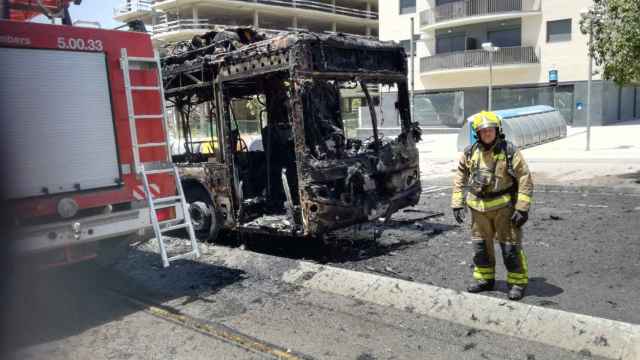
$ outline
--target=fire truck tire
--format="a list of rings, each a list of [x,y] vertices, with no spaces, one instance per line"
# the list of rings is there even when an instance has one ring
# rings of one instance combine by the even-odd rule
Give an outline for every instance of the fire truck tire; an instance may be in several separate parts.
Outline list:
[[[99,266],[106,267],[113,267],[119,260],[126,259],[130,246],[129,248],[130,243],[135,242],[138,238],[137,234],[128,235],[104,240],[98,242],[96,250],[96,262]]]
[[[195,234],[198,240],[212,242],[216,240],[222,224],[222,219],[213,202],[208,192],[200,185],[195,185],[189,184],[184,186],[185,196],[190,208],[190,215]]]

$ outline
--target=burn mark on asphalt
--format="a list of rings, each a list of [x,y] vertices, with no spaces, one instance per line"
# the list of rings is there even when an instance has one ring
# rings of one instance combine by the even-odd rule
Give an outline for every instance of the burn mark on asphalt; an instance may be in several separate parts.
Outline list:
[[[475,348],[478,345],[475,343],[467,343],[469,344],[465,344],[463,348],[463,351],[468,351]]]
[[[582,335],[586,333],[586,331],[585,330],[581,328],[579,330],[576,326],[572,326],[573,330],[579,334],[577,335]]]
[[[472,328],[468,330],[465,335],[468,337],[474,336],[476,334],[480,332],[480,330]]]
[[[377,358],[371,354],[369,353],[361,353],[357,358],[356,360],[377,360]]]
[[[591,357],[592,355],[590,351],[586,349],[583,349],[578,352],[579,355],[584,356]]]
[[[601,336],[597,336],[594,340],[593,343],[598,346],[608,347],[609,345],[607,338],[603,335],[599,335]]]
[[[302,282],[311,280],[317,273],[312,271],[308,271],[310,272],[306,272],[300,277],[300,281],[302,281]]]
[[[548,300],[540,300],[539,302],[538,300],[538,305],[543,306],[556,306],[560,305],[556,302]]]

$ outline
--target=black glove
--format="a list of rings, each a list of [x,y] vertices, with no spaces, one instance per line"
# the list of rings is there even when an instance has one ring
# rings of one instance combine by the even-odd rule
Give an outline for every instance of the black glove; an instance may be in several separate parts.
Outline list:
[[[528,212],[524,211],[516,210],[513,214],[511,218],[511,220],[516,227],[520,227],[524,225],[527,222],[528,218]]]
[[[457,223],[461,224],[464,222],[465,218],[465,209],[463,208],[453,208],[453,211],[455,219]]]

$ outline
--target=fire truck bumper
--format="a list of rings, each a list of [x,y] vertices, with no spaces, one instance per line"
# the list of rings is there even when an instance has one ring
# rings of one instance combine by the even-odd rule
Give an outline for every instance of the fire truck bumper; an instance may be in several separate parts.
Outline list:
[[[89,243],[136,233],[142,236],[152,236],[150,214],[149,207],[121,212],[94,216],[73,220],[23,228],[19,229],[16,238],[16,252],[21,253],[27,253],[47,250],[62,247]],[[178,206],[176,210],[176,221],[183,219],[182,209]]]

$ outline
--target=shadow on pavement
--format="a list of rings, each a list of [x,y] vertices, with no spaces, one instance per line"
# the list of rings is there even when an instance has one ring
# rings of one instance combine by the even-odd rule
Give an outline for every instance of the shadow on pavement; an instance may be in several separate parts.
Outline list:
[[[115,321],[141,309],[125,300],[122,295],[139,298],[158,305],[170,300],[185,297],[187,303],[201,299],[225,287],[245,279],[244,272],[213,265],[186,260],[177,261],[168,269],[161,269],[159,255],[132,249],[128,259],[122,259],[123,267],[109,268],[101,268],[94,262],[86,262],[64,267],[45,270],[35,270],[31,268],[22,268],[15,272],[8,302],[10,331],[8,335],[10,348],[14,349],[43,343],[61,339],[81,333],[103,324]],[[127,271],[136,272],[134,276]]]
[[[529,284],[527,288],[527,294],[530,295],[540,297],[553,297],[558,295],[564,292],[563,289],[555,285],[548,283],[546,278],[540,277],[534,277],[529,279]]]
[[[553,297],[558,295],[564,292],[563,289],[547,282],[546,278],[540,277],[533,277],[529,279],[529,283],[526,290],[525,296],[546,297]],[[496,290],[504,293],[508,293],[509,287],[505,280],[496,280]],[[544,301],[539,304],[542,305],[551,305]],[[549,302],[554,304],[556,302]]]
[[[341,263],[365,260],[386,255],[392,252],[406,249],[421,243],[427,242],[432,238],[440,234],[453,230],[458,230],[460,226],[421,221],[421,222],[391,221],[387,224],[367,225],[329,233],[323,238],[296,238],[259,236],[246,234],[233,236],[228,235],[216,242],[222,245],[233,247],[243,245],[248,250],[275,256],[299,259],[311,260],[321,263]]]

